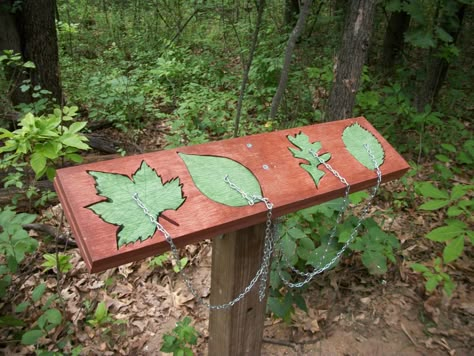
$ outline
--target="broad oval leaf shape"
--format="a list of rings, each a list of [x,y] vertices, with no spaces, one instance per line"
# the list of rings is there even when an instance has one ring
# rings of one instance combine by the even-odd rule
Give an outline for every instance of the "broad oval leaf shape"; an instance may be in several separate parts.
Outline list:
[[[250,170],[241,164],[231,159],[217,156],[197,155],[178,153],[183,160],[187,168],[194,183],[201,193],[213,201],[226,205],[235,207],[248,205],[249,203],[241,194],[234,189],[224,180],[227,175],[229,180],[250,196],[255,195],[261,197],[262,193],[259,182]]]
[[[376,162],[379,167],[383,164],[385,153],[383,148],[379,141],[375,137],[374,135],[362,127],[357,122],[344,130],[342,137],[344,143],[348,151],[362,164],[369,169],[373,170],[376,168],[373,159],[368,152],[364,145],[367,145],[374,157]]]

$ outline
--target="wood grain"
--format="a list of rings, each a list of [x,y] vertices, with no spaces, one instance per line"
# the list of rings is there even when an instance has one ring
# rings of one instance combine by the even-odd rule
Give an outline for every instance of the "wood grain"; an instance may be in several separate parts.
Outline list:
[[[376,181],[376,175],[354,159],[346,149],[342,140],[342,132],[348,126],[356,122],[374,134],[381,143],[385,151],[385,161],[381,168],[384,182],[399,178],[409,169],[409,165],[364,118],[356,118],[267,133],[150,153],[61,169],[56,172],[55,187],[88,268],[96,272],[168,251],[170,247],[159,232],[153,238],[117,249],[116,234],[118,227],[103,221],[86,207],[105,199],[97,194],[92,176],[86,173],[90,170],[131,175],[144,160],[161,176],[164,182],[176,177],[180,177],[186,202],[176,211],[166,211],[165,215],[179,225],[173,224],[163,219],[159,220],[171,235],[178,246],[182,246],[225,233],[235,231],[264,222],[266,217],[266,208],[263,203],[242,207],[230,207],[215,202],[202,195],[193,183],[184,163],[176,153],[222,156],[230,158],[242,164],[252,171],[262,186],[263,193],[274,205],[274,217],[280,216],[336,198],[343,196],[345,186],[329,172],[322,178],[318,189],[308,173],[298,165],[305,161],[293,157],[288,147],[295,147],[288,141],[287,136],[304,132],[312,142],[320,141],[322,145],[321,153],[330,152],[332,156],[329,162],[351,185],[351,193],[373,186]]]
[[[229,302],[241,293],[247,287],[261,265],[264,245],[265,224],[259,224],[234,232],[228,233],[221,237],[214,238],[212,242],[212,264],[210,305],[218,305]],[[254,288],[239,302],[231,308],[220,310],[211,310],[209,321],[209,343],[208,354],[224,356],[243,355],[259,355],[262,343],[266,303],[266,298],[260,302],[258,298],[259,286],[259,280]]]

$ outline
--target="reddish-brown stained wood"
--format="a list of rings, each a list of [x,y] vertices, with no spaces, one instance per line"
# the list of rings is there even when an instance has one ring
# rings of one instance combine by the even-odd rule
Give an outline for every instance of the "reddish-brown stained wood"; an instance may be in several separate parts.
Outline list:
[[[181,153],[228,157],[242,164],[251,170],[259,181],[264,194],[274,205],[274,217],[280,216],[342,196],[346,187],[328,171],[322,179],[318,189],[308,173],[298,165],[305,161],[294,158],[287,147],[295,147],[288,141],[287,136],[303,132],[308,136],[311,142],[320,141],[322,145],[321,153],[329,152],[333,155],[329,162],[351,185],[351,193],[375,185],[377,175],[356,161],[346,149],[342,140],[343,129],[356,122],[374,134],[381,143],[385,151],[385,160],[381,168],[384,182],[399,178],[409,169],[408,164],[364,118],[356,118],[262,134],[139,155],[62,169],[58,170],[55,182],[55,187],[88,268],[94,273],[126,263],[168,251],[169,245],[158,231],[153,238],[117,249],[116,234],[118,227],[103,221],[86,207],[105,199],[97,194],[92,176],[88,174],[89,170],[124,174],[129,176],[138,169],[144,159],[166,181],[178,176],[181,180],[186,201],[177,211],[166,211],[165,216],[180,225],[175,225],[163,219],[159,221],[169,232],[179,247],[224,233],[238,230],[266,221],[266,208],[263,203],[244,207],[230,207],[215,202],[202,195],[195,186],[184,163],[176,153]],[[318,167],[326,172],[323,166]]]

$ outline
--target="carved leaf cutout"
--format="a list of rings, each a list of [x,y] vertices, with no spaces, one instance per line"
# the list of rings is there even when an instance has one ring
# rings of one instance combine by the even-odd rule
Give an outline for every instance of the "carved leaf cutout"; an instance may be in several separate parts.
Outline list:
[[[244,206],[248,205],[248,201],[240,194],[229,186],[224,179],[227,174],[229,179],[247,194],[261,196],[262,192],[259,182],[250,170],[241,164],[228,158],[214,156],[198,155],[194,155],[179,153],[179,155],[183,160],[189,172],[194,183],[201,193],[213,201],[230,206]]]
[[[383,164],[385,153],[382,146],[372,133],[362,127],[357,122],[344,130],[342,137],[344,143],[348,151],[362,164],[369,169],[374,170],[375,166],[373,160],[364,146],[364,144],[368,145],[379,167]]]
[[[331,153],[327,153],[320,155],[318,152],[322,146],[320,142],[310,143],[309,139],[307,135],[303,133],[299,133],[293,137],[288,135],[288,139],[291,143],[299,148],[299,150],[290,147],[289,149],[292,153],[295,158],[303,159],[309,162],[309,164],[301,164],[300,166],[304,169],[310,174],[314,181],[317,187],[319,185],[319,181],[325,174],[325,172],[317,168],[321,164],[310,152],[311,150],[319,155],[319,158],[324,162],[328,161],[331,157]]]
[[[108,199],[88,206],[93,212],[106,222],[119,226],[117,233],[117,243],[118,247],[138,241],[143,241],[153,236],[157,227],[151,223],[149,218],[133,199],[133,195],[137,193],[139,198],[157,220],[162,212],[166,210],[177,210],[185,201],[182,192],[182,187],[178,177],[163,184],[161,177],[144,161],[131,178],[120,174],[92,171],[87,172],[95,179],[98,194]]]

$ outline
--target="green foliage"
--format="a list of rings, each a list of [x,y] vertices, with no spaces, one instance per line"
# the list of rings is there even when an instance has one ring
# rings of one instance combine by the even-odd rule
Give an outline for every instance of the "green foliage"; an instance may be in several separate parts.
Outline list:
[[[140,86],[139,80],[136,76],[132,76],[127,74],[114,73],[108,76],[93,76],[88,79],[88,86],[85,94],[92,106],[89,111],[89,118],[95,120],[105,120],[110,122],[116,127],[124,131],[128,131],[131,128],[143,126],[143,117],[149,109],[143,90]]]
[[[31,293],[31,297],[16,305],[10,301],[10,286],[13,280],[19,278],[21,268],[26,256],[36,251],[38,247],[38,242],[27,234],[22,225],[31,223],[36,219],[36,215],[23,213],[17,214],[9,208],[0,209],[0,266],[0,300],[5,304],[11,303],[12,314],[0,315],[0,326],[7,328],[15,328],[15,333],[21,344],[39,346],[43,340],[60,327],[65,331],[68,327],[58,306],[59,299],[56,294],[46,295],[47,287],[45,283],[38,283]],[[36,310],[36,320],[25,323],[26,315],[32,308]],[[56,346],[60,349],[69,342],[68,336],[58,337],[58,342]],[[52,263],[54,258],[54,266],[56,266],[56,256],[46,254],[45,258]],[[71,267],[69,260],[62,265]],[[41,348],[36,348],[38,354],[42,354]],[[62,267],[63,272],[67,272],[67,268]]]
[[[0,74],[0,101],[2,109],[6,113],[12,109],[9,99],[16,88],[13,84],[17,82],[21,77],[27,74],[28,70],[34,69],[35,67],[34,63],[30,61],[24,62],[19,53],[16,53],[12,50],[4,50],[0,52],[0,70],[3,69],[5,73],[4,79]],[[21,89],[23,92],[29,90],[29,80],[22,81]],[[0,118],[0,123],[4,120]],[[8,75],[6,75],[8,71]]]
[[[289,216],[281,228],[278,248],[283,256],[282,262],[273,262],[270,283],[270,294],[268,308],[274,315],[289,322],[295,306],[305,310],[304,299],[301,298],[301,291],[297,290],[282,292],[283,285],[279,273],[287,280],[292,280],[297,277],[290,271],[286,271],[286,263],[301,271],[318,269],[330,262],[349,237],[359,220],[353,216],[347,216],[342,224],[338,225],[336,233],[337,239],[329,240],[332,229],[336,224],[336,218],[341,208],[342,198],[334,200],[311,208],[302,210]],[[398,240],[393,234],[385,233],[371,217],[363,221],[358,235],[348,249],[361,253],[361,261],[371,275],[384,275],[387,271],[389,262],[396,263],[395,252],[401,247]],[[353,204],[359,204],[369,196],[366,192],[359,192],[350,195],[350,199]],[[334,264],[329,268],[335,268]],[[277,271],[283,267],[282,271]]]
[[[288,290],[287,292],[283,294],[278,291],[272,290],[267,302],[267,309],[273,313],[275,317],[282,319],[285,323],[290,323],[292,314],[295,312],[295,307],[307,312],[308,311],[306,303],[300,292]]]
[[[474,210],[474,202],[467,197],[472,191],[474,185],[470,185],[460,184],[453,186],[451,192],[437,188],[432,183],[426,182],[417,183],[416,190],[421,196],[428,200],[419,207],[419,209],[430,211],[439,210],[447,207],[446,215],[449,217],[444,226],[436,228],[427,234],[426,238],[436,242],[442,242],[446,243],[443,253],[443,262],[446,264],[453,262],[463,254],[465,238],[469,238],[470,242],[474,244],[474,232],[465,222],[461,220],[464,215],[468,220],[473,221],[472,213]]]
[[[163,343],[160,351],[166,353],[173,353],[174,356],[192,356],[193,354],[191,347],[197,344],[198,333],[194,327],[190,325],[191,321],[190,317],[186,317],[182,320],[177,322],[176,326],[173,330],[171,334],[165,334],[163,337]]]
[[[72,269],[73,267],[70,261],[71,256],[60,253],[55,254],[44,254],[43,257],[46,261],[41,266],[44,267],[44,271],[55,270],[61,273],[66,273]]]
[[[103,326],[111,323],[115,320],[109,315],[108,308],[105,302],[99,302],[96,307],[93,317],[87,320],[88,323],[93,326]]]
[[[3,256],[3,260],[0,264],[0,299],[6,295],[13,276],[18,270],[19,266],[24,260],[26,255],[32,253],[37,249],[38,245],[37,241],[29,236],[27,232],[23,229],[23,225],[31,223],[36,219],[36,215],[23,213],[17,214],[9,208],[0,208],[0,256]]]
[[[363,224],[366,231],[362,238],[359,238],[350,246],[353,251],[362,251],[361,260],[371,275],[384,275],[387,271],[387,262],[389,261],[395,264],[396,260],[394,252],[400,248],[400,242],[393,234],[389,234],[383,231],[373,219],[367,219]]]
[[[432,292],[436,289],[438,285],[443,285],[443,288],[447,295],[451,295],[455,287],[454,283],[449,275],[444,270],[446,266],[455,261],[463,254],[465,246],[466,238],[472,244],[474,244],[474,232],[468,223],[474,221],[472,213],[474,209],[474,203],[469,197],[474,187],[472,184],[460,184],[454,185],[450,191],[436,187],[432,182],[420,182],[416,184],[416,192],[426,200],[423,204],[419,206],[419,210],[431,211],[444,210],[448,218],[444,221],[444,225],[436,228],[426,234],[426,238],[432,241],[445,244],[442,255],[442,259],[438,257],[433,261],[433,266],[430,270],[427,266],[418,263],[411,266],[414,271],[422,274],[426,280],[425,287],[427,292]],[[445,149],[451,150],[451,145],[445,145]]]
[[[449,275],[443,271],[443,267],[442,262],[440,258],[436,258],[431,268],[425,265],[417,263],[412,264],[411,267],[414,271],[422,274],[426,280],[425,287],[427,292],[431,292],[435,291],[438,286],[442,285],[444,290],[448,296],[451,296],[454,289],[455,285],[453,281]]]
[[[148,263],[148,264],[151,268],[162,267],[163,267],[165,263],[169,260],[170,256],[170,253],[166,253],[162,254],[152,258]]]
[[[189,261],[190,260],[186,257],[182,257],[177,263],[172,257],[171,253],[168,252],[161,255],[155,257],[150,260],[148,264],[151,268],[162,267],[167,263],[169,262],[174,265],[173,266],[173,271],[178,274],[181,270],[185,268]]]
[[[25,162],[29,163],[35,174],[36,179],[40,178],[46,174],[51,181],[55,175],[55,165],[61,157],[74,162],[81,162],[82,159],[78,152],[89,149],[87,143],[87,138],[79,132],[84,129],[86,122],[72,122],[68,127],[63,123],[67,122],[71,122],[76,114],[77,107],[64,107],[62,111],[56,108],[51,115],[36,116],[31,113],[26,114],[21,120],[19,124],[21,128],[11,131],[0,127],[0,139],[4,140],[4,146],[0,148],[0,153],[6,153],[5,157],[2,163],[2,168],[14,167]]]

